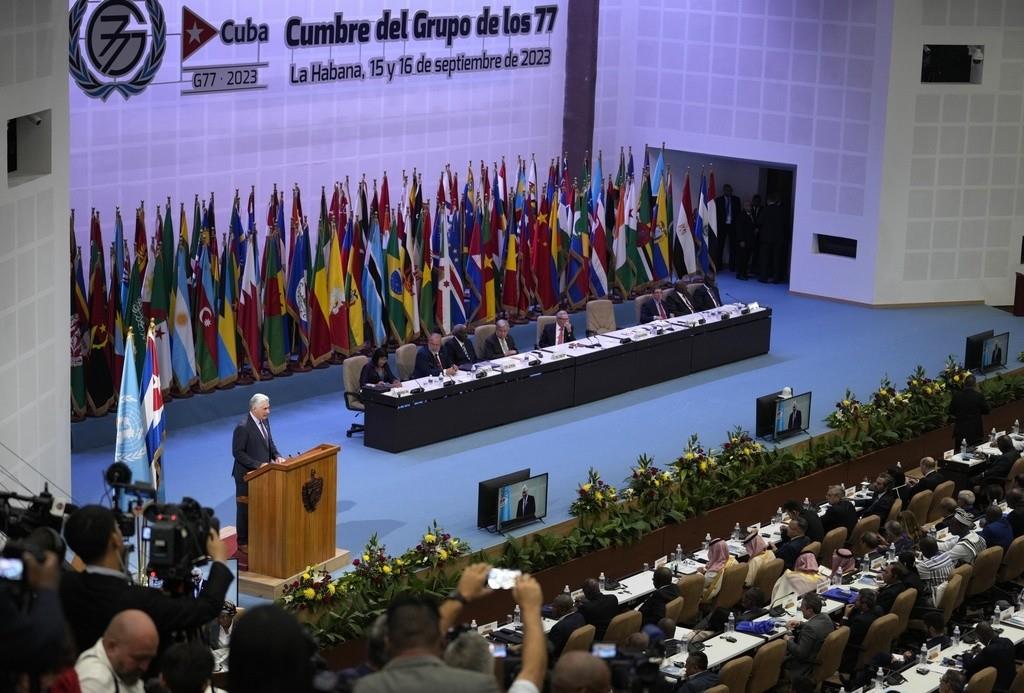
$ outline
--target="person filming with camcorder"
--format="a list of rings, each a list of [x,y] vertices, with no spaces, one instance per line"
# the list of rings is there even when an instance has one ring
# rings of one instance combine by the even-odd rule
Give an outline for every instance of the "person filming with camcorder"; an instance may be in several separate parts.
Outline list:
[[[233,577],[225,562],[228,553],[218,534],[218,524],[210,509],[200,507],[196,501],[186,497],[181,504],[152,504],[145,507],[143,537],[149,544],[148,573],[162,580],[162,590],[133,584],[125,557],[127,549],[123,533],[135,518],[121,517],[109,508],[97,505],[84,506],[69,517],[64,528],[66,543],[86,566],[82,572],[69,571],[63,575],[60,586],[61,600],[79,652],[93,647],[115,615],[127,609],[141,610],[151,618],[158,631],[161,651],[176,641],[196,637],[220,612]],[[212,560],[208,581],[194,598],[191,588],[191,569],[207,560]]]

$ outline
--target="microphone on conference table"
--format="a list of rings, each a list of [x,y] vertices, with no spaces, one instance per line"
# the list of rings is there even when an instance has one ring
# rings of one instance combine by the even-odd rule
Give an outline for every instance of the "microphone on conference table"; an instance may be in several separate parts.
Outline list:
[[[416,394],[424,392],[424,388],[421,384],[419,378],[413,378],[413,382],[415,382],[417,386],[414,388],[410,389],[410,394]]]
[[[743,306],[740,311],[741,314],[748,314],[750,311],[749,307],[746,302],[742,301],[728,292],[723,291],[722,293],[727,297],[731,299],[737,303]]]

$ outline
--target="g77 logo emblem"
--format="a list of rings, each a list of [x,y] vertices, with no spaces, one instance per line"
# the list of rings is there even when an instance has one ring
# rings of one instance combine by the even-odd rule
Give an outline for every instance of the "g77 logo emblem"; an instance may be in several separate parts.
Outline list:
[[[157,74],[166,46],[166,27],[162,8],[158,0],[145,0],[152,37],[147,54],[148,31],[129,26],[145,26],[147,19],[131,0],[103,0],[90,16],[84,38],[80,34],[89,0],[76,0],[69,14],[69,59],[71,76],[87,95],[105,100],[116,90],[126,99],[143,91]],[[84,41],[88,61],[83,57],[79,41]],[[133,76],[126,82],[118,79],[134,72]],[[100,81],[104,77],[111,81]]]

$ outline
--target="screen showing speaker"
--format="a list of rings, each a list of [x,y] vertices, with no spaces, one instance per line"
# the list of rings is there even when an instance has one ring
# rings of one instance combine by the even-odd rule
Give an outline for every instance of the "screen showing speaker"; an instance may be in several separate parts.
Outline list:
[[[519,481],[505,485],[499,489],[498,500],[498,514],[497,529],[503,530],[520,524],[524,524],[544,518],[547,513],[547,498],[548,474],[544,473],[531,477],[524,481]]]
[[[1006,366],[1009,343],[1009,332],[995,335],[985,340],[982,346],[982,360],[981,364],[982,370],[987,371],[1002,368]]]
[[[775,411],[775,422],[774,431],[776,439],[797,434],[806,430],[809,424],[811,401],[811,393],[808,392],[777,401]]]

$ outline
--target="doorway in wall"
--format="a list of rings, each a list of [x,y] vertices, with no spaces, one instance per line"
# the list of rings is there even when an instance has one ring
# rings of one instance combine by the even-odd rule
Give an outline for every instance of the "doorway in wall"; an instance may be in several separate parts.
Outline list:
[[[739,198],[741,208],[750,214],[755,231],[755,239],[750,248],[745,249],[739,245],[741,237],[739,210],[731,225],[725,224],[724,209],[718,210],[721,246],[713,251],[719,272],[734,274],[738,277],[747,276],[752,282],[760,279],[788,284],[791,252],[796,166],[789,164],[719,156],[712,153],[665,149],[665,164],[671,168],[676,196],[680,195],[687,169],[690,174],[694,208],[699,194],[702,169],[707,174],[714,170],[716,196],[723,197],[726,184],[731,187],[733,195]],[[778,201],[779,209],[770,211],[767,218],[775,220],[762,236],[763,216],[770,197]]]

